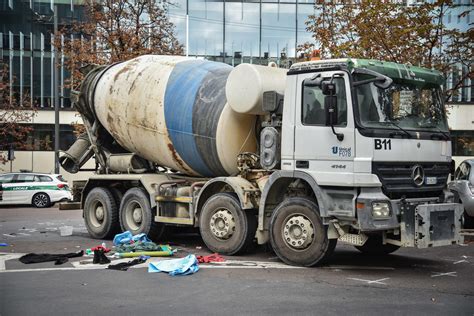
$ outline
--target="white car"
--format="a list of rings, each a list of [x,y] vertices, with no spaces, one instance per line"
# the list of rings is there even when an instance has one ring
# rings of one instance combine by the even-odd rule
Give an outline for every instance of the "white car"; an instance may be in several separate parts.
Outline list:
[[[73,199],[71,191],[67,183],[60,174],[25,173],[7,173],[5,174],[0,174],[0,184],[2,187],[3,197],[0,201],[0,205],[16,205],[29,204],[39,208],[43,208],[48,207],[57,202],[72,200]]]
[[[467,159],[461,163],[454,173],[454,180],[448,184],[448,188],[454,193],[455,197],[455,201],[460,202],[463,204],[465,210],[464,223],[464,228],[474,228],[474,159]]]

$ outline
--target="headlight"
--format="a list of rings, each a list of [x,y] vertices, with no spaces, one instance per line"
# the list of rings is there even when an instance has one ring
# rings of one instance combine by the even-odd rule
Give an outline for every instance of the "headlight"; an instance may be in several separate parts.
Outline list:
[[[382,219],[389,218],[391,214],[390,206],[388,202],[376,202],[372,203],[372,215],[374,218],[375,219]]]

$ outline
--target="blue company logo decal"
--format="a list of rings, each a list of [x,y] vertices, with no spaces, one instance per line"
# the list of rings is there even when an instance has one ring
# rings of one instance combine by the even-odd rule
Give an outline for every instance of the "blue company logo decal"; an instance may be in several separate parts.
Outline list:
[[[343,147],[333,146],[332,148],[332,152],[334,155],[338,155],[340,157],[351,157],[351,147]]]

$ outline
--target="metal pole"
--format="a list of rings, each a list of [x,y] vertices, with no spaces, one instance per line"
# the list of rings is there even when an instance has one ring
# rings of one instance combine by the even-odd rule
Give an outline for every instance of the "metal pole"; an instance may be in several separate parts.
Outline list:
[[[57,55],[57,49],[55,44],[54,49],[54,55],[52,58],[51,62],[54,63],[54,99],[55,121],[55,130],[54,147],[55,155],[54,164],[55,168],[54,169],[56,174],[60,173],[59,172],[59,70],[56,63]],[[54,34],[56,35],[58,31],[58,7],[56,4],[54,7]]]
[[[223,44],[223,61],[225,64],[225,34],[226,30],[225,25],[226,20],[225,19],[225,14],[226,2],[227,1],[223,0]]]
[[[189,0],[187,0],[186,3],[186,57],[190,56],[189,55]]]
[[[261,52],[262,46],[261,48],[262,44],[262,1],[260,0],[259,3],[259,63],[262,56]]]

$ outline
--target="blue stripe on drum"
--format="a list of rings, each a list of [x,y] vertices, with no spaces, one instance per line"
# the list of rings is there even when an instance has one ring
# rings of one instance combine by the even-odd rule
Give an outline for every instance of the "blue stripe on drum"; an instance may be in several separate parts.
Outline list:
[[[169,77],[165,93],[164,104],[165,120],[169,135],[175,149],[184,162],[192,168],[196,172],[204,176],[211,176],[215,174],[211,171],[202,158],[197,148],[194,136],[193,125],[193,107],[202,81],[210,71],[220,68],[223,64],[201,60],[194,60],[177,63]]]

